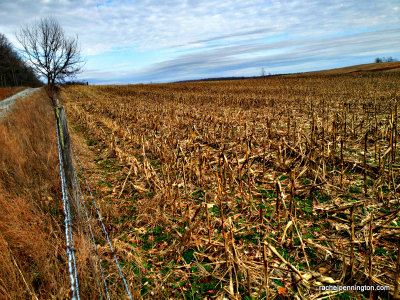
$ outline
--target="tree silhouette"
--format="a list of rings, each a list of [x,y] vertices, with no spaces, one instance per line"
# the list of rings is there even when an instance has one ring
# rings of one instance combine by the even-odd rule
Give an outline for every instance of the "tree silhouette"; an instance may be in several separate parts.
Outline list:
[[[56,82],[62,82],[68,77],[73,77],[81,71],[84,64],[81,58],[77,38],[71,38],[66,36],[64,31],[61,26],[55,18],[50,17],[48,18],[43,18],[32,24],[21,28],[16,36],[23,48],[24,55],[36,72],[47,79],[47,83],[49,87],[54,87]]]

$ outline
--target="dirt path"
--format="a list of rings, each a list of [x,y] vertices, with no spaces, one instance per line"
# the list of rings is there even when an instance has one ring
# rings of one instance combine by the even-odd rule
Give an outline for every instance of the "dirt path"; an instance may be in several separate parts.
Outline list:
[[[17,99],[21,98],[26,97],[29,95],[30,95],[39,89],[41,88],[31,88],[22,91],[2,101],[0,101],[0,119],[5,116],[6,113],[11,111],[12,106]]]

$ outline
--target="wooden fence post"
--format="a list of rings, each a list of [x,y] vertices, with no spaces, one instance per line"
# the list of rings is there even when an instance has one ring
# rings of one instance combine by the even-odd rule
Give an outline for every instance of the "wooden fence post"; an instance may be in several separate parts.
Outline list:
[[[65,175],[68,194],[70,200],[71,206],[71,216],[73,224],[80,223],[82,214],[82,207],[81,207],[75,174],[75,169],[73,163],[73,159],[71,149],[71,145],[70,138],[68,130],[68,126],[66,118],[65,110],[63,106],[56,106],[55,110],[57,122],[57,129],[59,133],[61,147],[61,151],[63,162],[63,167]]]

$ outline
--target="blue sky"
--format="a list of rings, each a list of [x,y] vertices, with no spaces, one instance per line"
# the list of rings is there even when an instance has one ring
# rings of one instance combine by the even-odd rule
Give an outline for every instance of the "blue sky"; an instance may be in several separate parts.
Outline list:
[[[19,47],[14,34],[22,26],[33,22],[41,17],[52,16],[58,19],[68,35],[78,35],[83,55],[86,61],[85,70],[77,77],[93,84],[118,84],[160,82],[227,76],[259,76],[263,67],[266,73],[289,73],[324,69],[373,62],[375,57],[390,56],[400,58],[400,0],[353,1],[296,0],[291,1],[265,0],[242,1],[177,0],[156,1],[152,0],[120,1],[114,0],[99,1],[91,0],[0,0],[0,32],[5,34],[16,47]]]

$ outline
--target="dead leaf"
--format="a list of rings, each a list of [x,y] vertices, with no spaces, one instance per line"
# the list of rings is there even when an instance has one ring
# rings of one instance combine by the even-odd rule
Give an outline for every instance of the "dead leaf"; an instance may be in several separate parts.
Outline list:
[[[279,287],[278,290],[278,294],[284,296],[284,297],[288,297],[287,291],[285,287]]]
[[[321,267],[318,269],[321,274],[326,274],[324,273],[328,272],[328,269],[323,267]]]

